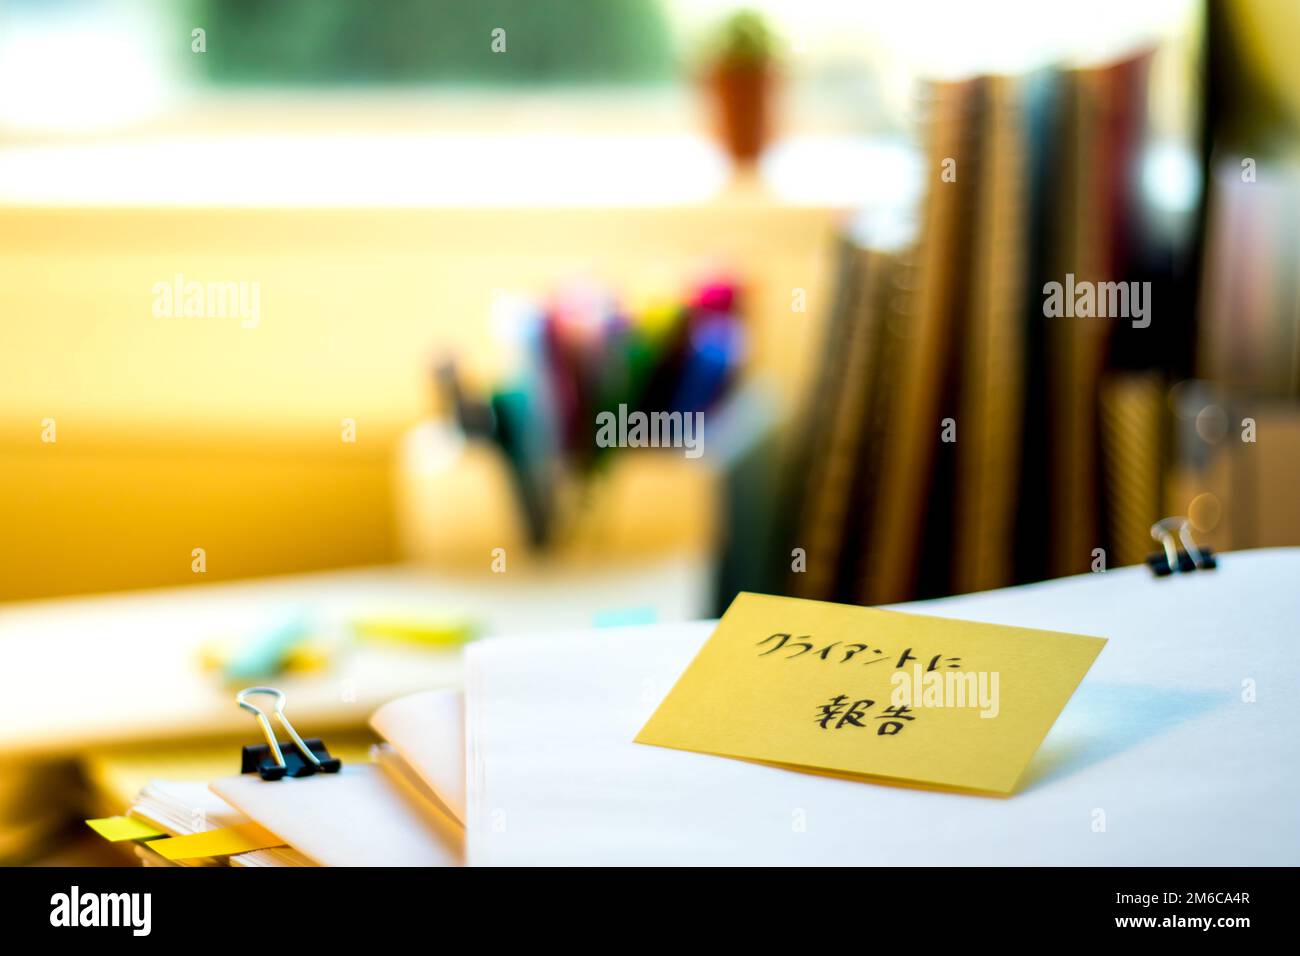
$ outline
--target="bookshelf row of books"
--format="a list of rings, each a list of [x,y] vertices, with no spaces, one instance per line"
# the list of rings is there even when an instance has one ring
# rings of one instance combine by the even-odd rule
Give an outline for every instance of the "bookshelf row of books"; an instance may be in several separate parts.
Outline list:
[[[928,184],[913,236],[893,245],[842,239],[835,305],[828,319],[816,388],[807,403],[795,469],[801,478],[787,538],[807,556],[785,584],[800,596],[873,604],[983,589],[1091,570],[1101,548],[1112,563],[1134,563],[1150,549],[1149,526],[1160,515],[1164,385],[1162,368],[1116,357],[1151,354],[1178,320],[1170,301],[1154,302],[1143,272],[1147,256],[1138,183],[1150,55],[1142,54],[1106,66],[932,83],[922,93],[922,147]]]

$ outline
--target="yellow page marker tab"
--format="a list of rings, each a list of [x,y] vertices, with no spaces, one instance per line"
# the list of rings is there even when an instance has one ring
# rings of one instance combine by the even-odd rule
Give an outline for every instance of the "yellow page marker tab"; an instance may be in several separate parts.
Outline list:
[[[86,824],[102,837],[112,842],[118,842],[132,840],[149,840],[167,835],[162,831],[140,819],[124,816],[85,820]]]
[[[285,841],[256,823],[246,823],[240,825],[154,841],[149,846],[169,861],[204,857],[220,857],[273,847],[285,845]]]
[[[1103,646],[1103,638],[955,620],[791,598],[740,593],[720,621],[718,627],[635,738],[639,743],[786,765],[800,769],[1005,794],[1011,793],[1027,764]]]

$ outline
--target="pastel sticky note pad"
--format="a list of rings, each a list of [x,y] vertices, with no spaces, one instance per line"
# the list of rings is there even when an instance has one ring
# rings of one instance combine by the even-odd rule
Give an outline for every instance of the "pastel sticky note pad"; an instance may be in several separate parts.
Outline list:
[[[597,628],[620,627],[649,624],[655,623],[657,619],[657,609],[651,605],[599,610],[593,616],[592,625]]]
[[[153,841],[149,846],[169,861],[205,857],[220,857],[285,845],[285,841],[256,823],[244,823],[239,825]]]
[[[955,620],[742,592],[723,616],[715,631],[635,738],[640,743],[785,765],[798,769],[983,792],[1010,794],[1030,759],[1104,645],[1103,638]]]
[[[87,825],[105,839],[114,842],[133,840],[147,840],[165,836],[165,833],[145,821],[125,816],[112,817],[86,820]]]

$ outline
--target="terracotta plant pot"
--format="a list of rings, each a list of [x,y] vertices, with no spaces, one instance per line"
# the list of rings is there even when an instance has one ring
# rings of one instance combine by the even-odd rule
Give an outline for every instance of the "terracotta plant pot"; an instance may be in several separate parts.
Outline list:
[[[753,165],[769,140],[772,125],[773,99],[776,75],[768,62],[742,61],[718,64],[708,75],[706,83],[713,104],[714,120],[718,137],[735,163],[741,166]]]

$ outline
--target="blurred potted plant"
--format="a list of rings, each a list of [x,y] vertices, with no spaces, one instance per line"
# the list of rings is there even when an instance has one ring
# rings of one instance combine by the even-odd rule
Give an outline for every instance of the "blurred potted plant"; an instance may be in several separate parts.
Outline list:
[[[753,10],[741,10],[732,14],[719,28],[705,75],[705,82],[713,102],[718,133],[732,159],[739,165],[750,165],[759,157],[770,135],[776,77],[775,62],[775,37],[762,16]]]

